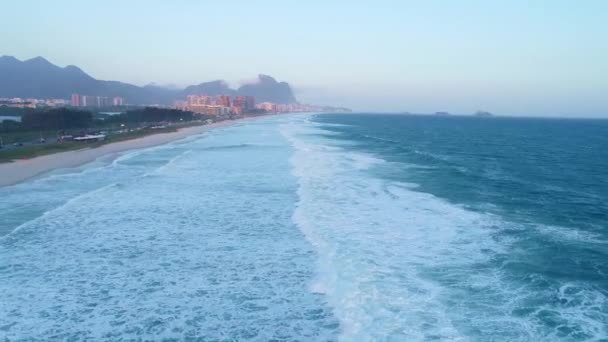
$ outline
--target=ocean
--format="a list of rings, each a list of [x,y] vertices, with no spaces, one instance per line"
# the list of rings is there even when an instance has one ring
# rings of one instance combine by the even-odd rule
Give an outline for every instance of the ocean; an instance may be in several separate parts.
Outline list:
[[[244,121],[165,145],[125,153],[116,158],[104,158],[75,169],[59,170],[16,185],[0,188],[0,340],[335,341],[602,341],[608,338],[608,120],[446,117],[367,114],[307,114],[280,116]]]

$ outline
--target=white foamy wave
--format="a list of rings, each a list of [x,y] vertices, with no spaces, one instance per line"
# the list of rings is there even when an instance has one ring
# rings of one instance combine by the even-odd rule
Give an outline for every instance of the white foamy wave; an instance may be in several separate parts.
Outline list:
[[[27,223],[12,239],[0,240],[0,286],[0,340],[112,340],[296,341],[335,340],[339,326],[323,296],[309,292],[306,281],[313,277],[314,252],[291,220],[296,188],[288,160],[292,149],[271,124],[240,125],[205,139],[165,149],[156,149],[120,163],[110,172],[99,172],[96,177],[117,179],[116,184],[76,196],[66,203]],[[241,141],[280,147],[255,149],[241,148],[208,150],[204,147],[234,145]],[[68,188],[84,178],[74,177],[71,182],[58,184]],[[48,192],[58,191],[57,187],[49,186]]]
[[[341,127],[339,128],[346,127],[351,127],[351,125],[334,123],[324,123],[310,122],[311,125],[318,127]],[[307,120],[308,118],[310,121],[311,116],[307,116]]]
[[[424,264],[446,252],[448,244],[462,244],[462,257],[456,260],[466,263],[467,258],[485,258],[484,253],[459,236],[458,232],[479,217],[425,194],[413,192],[397,184],[386,184],[365,174],[366,170],[384,161],[371,156],[313,143],[300,138],[310,132],[310,128],[295,124],[281,125],[281,131],[297,150],[292,158],[293,174],[298,177],[300,198],[293,219],[319,253],[318,277],[311,286],[311,291],[326,293],[343,327],[342,340],[412,339],[437,338],[456,340],[463,338],[452,325],[446,314],[447,309],[439,300],[440,288],[420,275],[415,264]]]
[[[143,175],[144,177],[149,175],[158,174],[159,174],[168,169],[176,165],[176,164],[179,160],[184,158],[188,156],[188,154],[192,152],[192,150],[185,150],[185,151],[179,154],[172,158],[165,164],[161,166],[156,169],[146,173]]]
[[[363,135],[364,137],[375,140],[391,143],[398,144],[402,143],[401,142],[396,140],[388,139],[375,136],[367,135]]]
[[[608,244],[608,240],[605,239],[601,234],[583,230],[579,229],[574,229],[570,227],[553,226],[545,225],[536,225],[535,228],[539,233],[545,235],[548,239],[552,239],[557,241],[566,242],[578,242],[596,244]]]
[[[0,242],[9,240],[15,238],[15,234],[17,234],[26,229],[31,228],[35,228],[36,224],[55,211],[60,210],[64,207],[68,206],[73,203],[89,198],[90,196],[94,196],[98,193],[102,192],[107,189],[113,187],[117,185],[116,183],[112,183],[93,190],[79,195],[75,197],[69,199],[64,203],[47,211],[44,212],[39,216],[16,227],[8,234],[0,237]]]
[[[0,224],[0,236],[4,236],[31,221],[82,196],[112,184],[117,184],[162,171],[163,166],[169,167],[173,163],[182,155],[188,151],[187,146],[180,144],[169,144],[127,152],[117,155],[105,156],[93,162],[74,168],[67,168],[43,175],[33,180],[0,189],[0,209],[4,220]]]
[[[563,308],[554,303],[554,284],[540,278],[536,282],[546,285],[543,289],[534,288],[537,284],[514,281],[512,273],[506,273],[507,260],[518,260],[509,256],[518,240],[516,232],[521,227],[498,216],[469,210],[426,193],[415,191],[416,184],[402,183],[380,178],[374,172],[375,167],[400,167],[369,155],[334,146],[318,132],[319,125],[309,125],[304,119],[281,124],[280,131],[295,149],[291,162],[293,175],[297,177],[299,202],[292,218],[318,252],[317,278],[308,286],[312,292],[325,294],[341,324],[341,340],[479,340],[551,340],[571,336],[598,336],[602,335],[601,322],[605,321],[606,298],[595,289],[583,286],[572,294],[570,290],[563,290],[564,301],[572,304],[570,308]],[[563,328],[552,326],[546,322],[552,314]],[[570,239],[590,239],[590,236],[569,236]],[[532,305],[540,312],[529,312],[524,309]],[[538,306],[539,302],[548,303],[546,307]],[[408,167],[402,167],[400,172],[408,172]]]

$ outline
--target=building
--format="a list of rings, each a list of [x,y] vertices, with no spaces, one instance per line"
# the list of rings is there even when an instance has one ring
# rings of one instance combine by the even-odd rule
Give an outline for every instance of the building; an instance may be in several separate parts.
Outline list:
[[[124,105],[124,99],[121,97],[114,97],[112,98],[100,96],[94,96],[86,95],[72,94],[71,101],[71,105],[75,107],[95,107],[99,108],[115,106],[120,106]]]
[[[37,106],[38,101],[34,99],[33,99],[32,99],[10,98],[12,99],[4,99],[0,100],[0,105],[5,107],[18,108],[36,108]]]
[[[232,110],[235,114],[240,115],[247,111],[246,106],[246,100],[244,96],[237,96],[233,101],[232,106]]]
[[[106,107],[110,107],[112,104],[109,98],[107,97],[103,97],[97,96],[97,107],[101,108]]]
[[[47,99],[40,103],[41,104],[48,107],[63,107],[70,104],[70,101],[68,101],[64,99]]]
[[[83,107],[93,107],[97,106],[97,98],[96,96],[82,95],[80,98],[80,106]]]
[[[237,96],[233,99],[227,95],[219,95],[214,98],[214,97],[207,95],[188,95],[185,101],[176,101],[174,104],[175,108],[179,109],[207,115],[222,115],[235,114],[239,115],[255,109],[255,98],[251,96]]]
[[[231,108],[222,106],[214,105],[194,105],[192,106],[187,106],[186,110],[192,111],[192,112],[200,114],[216,116],[224,116],[230,114],[230,109]]]
[[[199,104],[198,101],[199,96],[197,95],[188,95],[187,98],[186,102],[188,106],[198,105]]]
[[[250,111],[255,109],[255,98],[252,96],[236,96],[232,104],[232,109],[235,114],[242,114]]]
[[[124,104],[124,98],[120,97],[114,97],[113,100],[113,106],[123,106]]]
[[[72,94],[71,99],[71,105],[74,107],[80,107],[80,95],[78,94]]]
[[[220,95],[216,97],[215,105],[220,106],[231,108],[231,100],[230,96],[224,95]]]
[[[205,95],[188,95],[187,98],[187,102],[189,106],[198,106],[209,105],[213,105],[213,99],[211,96]]]
[[[256,106],[259,108],[267,111],[268,112],[277,112],[277,105],[273,103],[268,102],[264,102]]]
[[[255,98],[252,96],[236,96],[233,102],[233,107],[237,107],[241,108],[246,111],[250,110],[255,109]]]

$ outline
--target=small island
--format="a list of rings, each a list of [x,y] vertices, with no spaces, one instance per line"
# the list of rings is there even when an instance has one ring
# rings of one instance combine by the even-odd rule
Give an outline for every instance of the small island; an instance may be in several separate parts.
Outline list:
[[[476,111],[478,112],[474,113],[474,116],[479,117],[491,117],[495,116],[491,113],[486,111]]]
[[[439,112],[435,112],[435,114],[433,115],[440,116],[448,116],[452,115],[448,112],[441,111]]]

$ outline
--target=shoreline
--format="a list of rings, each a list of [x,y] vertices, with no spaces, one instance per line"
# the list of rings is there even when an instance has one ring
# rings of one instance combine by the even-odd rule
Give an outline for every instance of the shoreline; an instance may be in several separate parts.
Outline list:
[[[7,163],[0,163],[0,187],[14,185],[51,171],[59,169],[77,167],[96,160],[104,156],[112,154],[117,155],[122,152],[161,145],[193,135],[202,133],[215,128],[227,126],[235,124],[241,121],[254,119],[268,115],[256,117],[250,117],[234,120],[227,120],[205,125],[194,126],[181,128],[174,132],[152,134],[143,137],[127,140],[115,142],[92,148],[86,148],[70,151],[49,154],[36,157],[29,159],[22,159]]]

